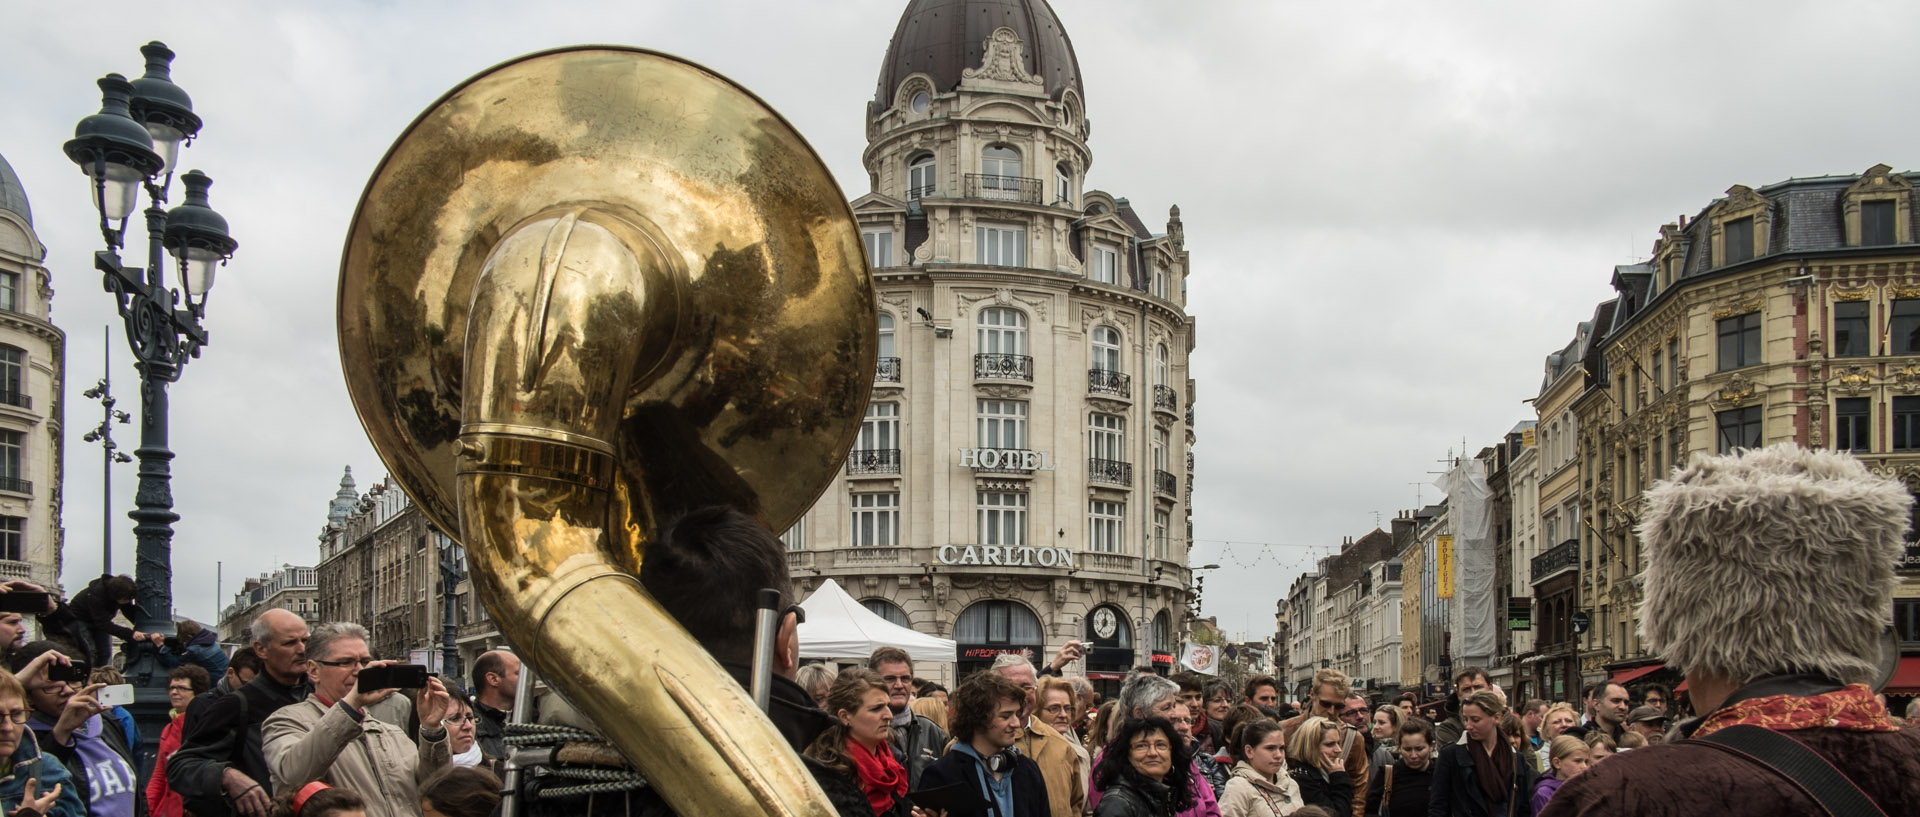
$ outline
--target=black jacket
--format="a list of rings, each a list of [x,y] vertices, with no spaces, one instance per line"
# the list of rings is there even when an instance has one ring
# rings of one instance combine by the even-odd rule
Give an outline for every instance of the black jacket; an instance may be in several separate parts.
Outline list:
[[[1290,773],[1300,788],[1303,804],[1316,805],[1328,809],[1336,815],[1351,814],[1353,806],[1353,786],[1350,774],[1343,768],[1330,773],[1305,763],[1290,764]]]
[[[1133,775],[1126,775],[1101,792],[1099,804],[1094,811],[1094,817],[1170,817],[1174,813],[1171,802],[1172,790],[1166,784]]]
[[[1051,808],[1042,772],[1034,760],[1019,755],[1012,770],[1013,791],[1013,815],[992,814],[992,817],[1048,817]],[[926,769],[918,786],[912,788],[913,792],[962,782],[972,788],[991,804],[993,800],[992,793],[981,789],[980,763],[972,754],[957,749],[949,751]],[[973,815],[949,814],[948,817],[977,817]]]
[[[892,729],[892,739],[895,747],[906,758],[903,762],[908,771],[910,790],[920,790],[923,773],[945,753],[948,742],[948,736],[943,729],[926,717],[914,714],[905,727]]]
[[[476,697],[471,701],[475,724],[476,741],[486,758],[494,760],[504,760],[507,756],[505,739],[505,725],[508,713],[494,708],[481,702]]]
[[[1403,760],[1394,762],[1390,767],[1393,780],[1393,788],[1387,811],[1388,817],[1423,817],[1428,811],[1433,766],[1431,757],[1427,768],[1419,770],[1410,769]],[[1387,774],[1383,771],[1376,771],[1370,774],[1365,810],[1365,815],[1378,815],[1384,794],[1384,781]]]
[[[1513,780],[1507,789],[1507,809],[1497,815],[1492,812],[1479,783],[1469,744],[1450,744],[1441,748],[1432,762],[1433,775],[1431,780],[1427,813],[1431,817],[1530,817],[1534,775],[1529,765],[1515,751]]]
[[[265,671],[235,692],[196,697],[186,711],[180,748],[167,760],[168,785],[180,794],[197,817],[215,817],[224,812],[210,811],[211,804],[195,810],[194,803],[227,803],[221,779],[225,769],[231,767],[243,772],[271,795],[271,774],[262,751],[261,724],[277,710],[304,699],[309,691],[304,678],[295,686],[282,685]]]

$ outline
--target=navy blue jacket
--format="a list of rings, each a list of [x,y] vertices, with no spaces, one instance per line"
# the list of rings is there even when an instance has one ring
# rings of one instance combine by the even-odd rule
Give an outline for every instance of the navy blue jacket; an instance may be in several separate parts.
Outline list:
[[[1039,767],[1033,760],[1022,755],[1018,757],[1012,772],[1014,813],[1010,815],[997,815],[989,811],[979,815],[948,814],[951,817],[1050,817],[1050,808],[1045,781]],[[980,789],[980,762],[972,755],[966,752],[951,749],[923,772],[917,791],[936,788],[963,781],[990,803],[994,801],[991,792]]]

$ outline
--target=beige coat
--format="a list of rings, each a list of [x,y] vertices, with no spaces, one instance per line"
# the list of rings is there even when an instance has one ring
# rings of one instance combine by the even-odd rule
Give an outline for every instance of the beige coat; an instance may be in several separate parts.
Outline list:
[[[375,717],[356,718],[343,704],[325,707],[311,694],[304,701],[282,708],[267,719],[262,728],[262,746],[276,792],[295,790],[316,779],[358,793],[367,801],[367,817],[420,817],[420,785],[427,777],[450,763],[449,746],[444,733],[439,740],[414,743],[403,730]]]
[[[1236,763],[1219,800],[1220,817],[1284,817],[1293,813],[1304,805],[1298,784],[1282,765],[1277,782],[1266,779],[1243,761]]]
[[[1079,770],[1080,756],[1074,752],[1069,740],[1037,718],[1030,718],[1015,743],[1022,755],[1032,759],[1039,767],[1046,784],[1049,804],[1053,817],[1079,817],[1087,810],[1087,785]]]

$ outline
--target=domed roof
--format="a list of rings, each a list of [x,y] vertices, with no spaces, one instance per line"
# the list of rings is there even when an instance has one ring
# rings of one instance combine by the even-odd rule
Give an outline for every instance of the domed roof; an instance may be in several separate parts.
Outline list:
[[[11,211],[17,214],[27,222],[28,226],[32,226],[31,209],[21,181],[4,156],[0,156],[0,209]]]
[[[1024,44],[1024,69],[1043,78],[1046,95],[1056,98],[1069,86],[1084,96],[1077,59],[1067,33],[1046,0],[911,0],[903,13],[884,60],[872,105],[875,112],[890,108],[901,80],[916,72],[930,75],[938,91],[949,91],[959,84],[963,70],[980,67],[986,42],[994,30],[1004,26],[1013,30]]]

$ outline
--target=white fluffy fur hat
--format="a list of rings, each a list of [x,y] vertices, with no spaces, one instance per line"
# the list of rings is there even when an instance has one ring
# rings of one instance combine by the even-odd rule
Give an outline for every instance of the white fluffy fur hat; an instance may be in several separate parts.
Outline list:
[[[1891,594],[1914,499],[1900,482],[1872,475],[1853,455],[1781,445],[1724,456],[1699,458],[1647,492],[1648,509],[1638,531],[1648,552],[1639,632],[1649,649],[1685,672],[1706,671],[1738,682],[1783,672],[1817,673],[1848,683],[1871,683],[1875,677],[1880,635],[1887,625]]]

